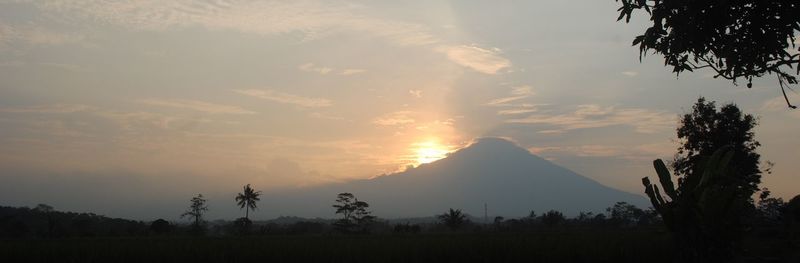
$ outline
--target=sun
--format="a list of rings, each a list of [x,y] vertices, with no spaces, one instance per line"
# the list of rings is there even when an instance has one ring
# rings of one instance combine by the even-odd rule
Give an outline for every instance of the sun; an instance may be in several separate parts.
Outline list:
[[[415,160],[417,165],[422,164],[430,163],[440,159],[445,158],[450,151],[447,148],[447,147],[440,144],[436,141],[427,141],[423,142],[414,144],[416,146],[414,150],[415,154]]]

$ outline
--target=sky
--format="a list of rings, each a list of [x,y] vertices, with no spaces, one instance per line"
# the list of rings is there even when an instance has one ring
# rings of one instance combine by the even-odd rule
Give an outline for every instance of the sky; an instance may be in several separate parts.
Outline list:
[[[800,111],[786,108],[775,78],[758,79],[751,90],[714,77],[711,71],[700,71],[675,76],[656,54],[639,59],[638,49],[629,44],[647,25],[644,17],[634,17],[630,24],[616,22],[618,3],[610,0],[532,1],[156,1],[0,0],[0,204],[19,206],[47,203],[64,210],[95,211],[115,216],[135,216],[156,201],[184,204],[197,192],[218,200],[232,199],[246,182],[263,191],[296,189],[388,174],[437,159],[479,137],[506,137],[538,155],[609,186],[633,193],[641,193],[640,177],[655,176],[650,162],[656,158],[671,159],[678,145],[675,130],[679,113],[687,113],[699,96],[722,103],[732,102],[760,119],[756,132],[763,160],[775,162],[773,173],[764,176],[762,186],[786,199],[798,194],[800,162],[795,161],[800,141]],[[800,95],[790,92],[790,98],[800,102]]]

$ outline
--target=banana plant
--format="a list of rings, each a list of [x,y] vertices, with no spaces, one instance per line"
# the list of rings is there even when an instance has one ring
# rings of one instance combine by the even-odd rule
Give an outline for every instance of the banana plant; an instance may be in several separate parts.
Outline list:
[[[730,147],[724,147],[717,150],[710,156],[703,159],[700,170],[684,178],[676,188],[672,180],[672,176],[663,161],[658,159],[653,162],[661,187],[651,183],[648,177],[642,178],[646,193],[655,209],[661,216],[667,228],[675,235],[683,253],[683,260],[687,262],[703,262],[708,259],[728,257],[733,249],[731,241],[737,240],[735,231],[738,221],[737,210],[741,210],[742,198],[736,195],[737,186],[736,182],[735,169],[731,169],[731,160],[734,154]]]
[[[651,183],[648,177],[641,178],[646,192],[655,210],[662,216],[667,227],[674,230],[684,224],[711,223],[725,217],[731,209],[735,198],[735,187],[728,183],[731,179],[729,165],[734,153],[728,146],[716,150],[710,157],[705,158],[702,171],[697,175],[691,175],[685,178],[677,189],[671,179],[672,176],[662,159],[658,159],[653,162],[661,187]],[[691,219],[702,221],[700,222],[684,222]]]

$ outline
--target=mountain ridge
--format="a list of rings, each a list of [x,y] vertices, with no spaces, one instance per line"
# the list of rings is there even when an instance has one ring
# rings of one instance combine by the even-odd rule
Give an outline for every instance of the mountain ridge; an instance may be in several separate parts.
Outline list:
[[[488,215],[493,216],[518,217],[528,215],[532,210],[540,213],[550,210],[558,210],[568,215],[574,215],[582,211],[601,212],[618,201],[628,202],[643,208],[648,204],[643,196],[625,192],[609,187],[548,161],[505,139],[493,137],[483,137],[466,147],[449,154],[445,158],[400,172],[366,179],[310,188],[305,191],[306,197],[294,199],[310,201],[314,199],[326,202],[327,208],[311,202],[299,207],[330,210],[330,204],[338,192],[350,192],[360,199],[368,202],[376,215],[383,217],[416,217],[440,214],[450,208],[459,209],[476,216],[484,215],[484,205],[488,206]],[[295,209],[296,214],[307,214],[305,209]]]

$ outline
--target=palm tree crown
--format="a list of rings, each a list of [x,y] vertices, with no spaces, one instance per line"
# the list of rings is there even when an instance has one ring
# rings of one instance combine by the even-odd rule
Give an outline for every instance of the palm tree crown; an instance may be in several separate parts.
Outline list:
[[[256,202],[260,200],[259,196],[261,195],[261,191],[256,191],[251,188],[249,183],[243,187],[243,192],[238,194],[235,199],[238,203],[237,204],[242,208],[246,209],[246,216],[245,218],[249,219],[249,210],[251,209],[255,210],[257,207]]]

